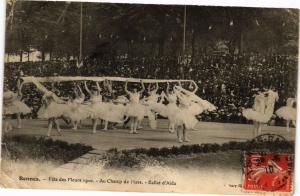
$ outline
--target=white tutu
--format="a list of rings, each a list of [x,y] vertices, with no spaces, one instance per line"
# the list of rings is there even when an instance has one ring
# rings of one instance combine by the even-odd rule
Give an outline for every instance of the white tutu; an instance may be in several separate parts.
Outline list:
[[[152,104],[149,106],[151,110],[157,113],[162,116],[167,118],[168,116],[168,110],[167,106],[161,103],[154,103],[156,104]]]
[[[43,105],[39,110],[37,114],[38,114],[38,118],[45,119],[60,117],[64,115],[67,110],[68,112],[69,107],[65,104],[59,104],[53,101],[49,105],[45,106]]]
[[[192,114],[189,108],[187,108],[181,109],[180,107],[180,112],[176,113],[175,116],[175,120],[174,124],[177,125],[185,125],[186,129],[191,129],[195,127],[198,122],[198,121],[195,116],[195,115]]]
[[[92,115],[92,110],[90,106],[92,104],[82,104],[79,106],[79,110],[81,114],[81,120],[83,120],[91,117]]]
[[[100,102],[93,102],[95,103],[91,103],[89,106],[90,113],[90,117],[93,119],[101,118],[101,117],[104,113],[106,109],[105,107],[106,103]]]
[[[13,102],[13,106],[14,105],[17,107],[18,113],[26,114],[31,113],[31,109],[24,103],[23,102],[18,100],[14,100]]]
[[[258,121],[256,122],[266,123],[270,120],[271,116],[269,116],[263,113],[261,113],[252,109],[253,108],[247,108],[249,109],[245,109],[242,111],[242,115],[249,120]]]
[[[286,120],[289,120],[296,121],[296,109],[292,107],[286,106],[284,106],[280,108],[275,112],[277,116]]]
[[[101,111],[99,113],[101,119],[104,120],[111,122],[120,123],[124,122],[124,117],[126,114],[127,108],[123,104],[105,103],[104,103],[103,102]]]
[[[19,112],[19,108],[15,105],[11,103],[9,104],[4,104],[3,107],[3,113],[4,115],[15,114]]]
[[[146,111],[146,110],[145,106],[139,103],[128,103],[130,104],[126,105],[126,115],[130,117],[136,117],[139,119],[137,120],[142,120],[144,118]]]
[[[69,118],[73,121],[78,121],[83,120],[91,116],[91,109],[89,105],[85,104],[79,104],[76,102],[70,102],[67,104],[67,108],[64,112],[64,116]]]
[[[7,91],[3,93],[3,113],[4,115],[15,114],[19,112],[19,110],[16,104],[14,104],[14,103],[16,99],[16,94],[11,91]]]
[[[213,104],[206,100],[203,100],[199,103],[202,105],[202,109],[205,110],[210,111],[208,112],[215,111],[217,109],[216,106],[213,105]]]
[[[174,103],[170,103],[166,106],[167,108],[167,116],[171,124],[176,124],[178,117],[179,112],[180,114],[180,110],[178,106]]]
[[[195,115],[199,115],[199,114],[203,113],[204,109],[202,106],[202,105],[192,102],[191,101],[191,106],[189,108],[190,113],[195,116]]]

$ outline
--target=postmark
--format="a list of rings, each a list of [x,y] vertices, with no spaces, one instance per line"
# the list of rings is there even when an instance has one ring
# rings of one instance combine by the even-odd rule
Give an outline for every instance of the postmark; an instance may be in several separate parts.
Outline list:
[[[262,191],[287,192],[292,192],[292,179],[294,155],[290,153],[266,152],[250,152],[244,154],[244,171],[243,190]]]

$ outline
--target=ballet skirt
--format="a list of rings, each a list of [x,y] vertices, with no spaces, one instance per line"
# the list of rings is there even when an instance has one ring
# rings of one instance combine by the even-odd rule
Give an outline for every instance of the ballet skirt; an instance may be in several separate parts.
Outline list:
[[[202,99],[200,102],[201,106],[203,110],[211,112],[216,110],[218,108],[216,106],[209,102],[210,101],[204,100]]]
[[[14,103],[16,99],[16,94],[11,91],[7,91],[3,93],[3,114],[6,115],[11,114],[15,114],[19,112],[19,109],[15,103],[14,105]]]
[[[146,109],[145,108],[140,102],[139,104],[139,100],[140,94],[138,93],[131,93],[130,96],[130,100],[129,104],[126,105],[126,115],[130,117],[137,117],[138,120],[142,120],[144,118]]]
[[[66,111],[69,109],[67,105],[65,104],[61,104],[57,103],[54,101],[50,101],[50,103],[46,105],[44,103],[42,106],[39,110],[37,114],[38,114],[38,118],[44,119],[55,118],[59,117],[64,116]]]
[[[191,114],[195,115],[193,116],[198,115],[204,112],[204,109],[202,105],[195,102],[191,102],[190,105],[189,109]]]
[[[78,121],[83,120],[91,116],[91,110],[88,104],[83,104],[84,98],[77,98],[72,101],[67,103],[68,108],[65,112],[64,114],[65,116],[70,118],[73,121]]]
[[[184,124],[186,128],[187,129],[191,129],[195,127],[198,122],[197,118],[191,113],[190,108],[191,107],[187,107],[181,108],[181,107],[179,108],[180,112],[176,113],[174,117],[175,117],[173,122],[174,122],[175,125],[180,125]]]
[[[168,116],[167,111],[167,107],[163,104],[159,102],[159,103],[157,102],[159,97],[160,96],[156,94],[152,94],[147,98],[147,102],[146,102],[148,106],[149,110],[151,110],[151,111],[159,114],[164,117],[167,117]]]
[[[90,115],[89,116],[93,119],[95,119],[100,118],[104,111],[104,103],[102,101],[102,96],[100,95],[98,96],[92,96],[90,100],[90,104],[88,105],[88,109],[86,109],[90,111]]]
[[[180,104],[179,111],[176,122],[178,125],[183,124],[184,124],[187,129],[191,129],[195,127],[198,122],[196,115],[203,112],[204,111],[202,107],[198,104],[189,100],[190,99],[180,99]]]
[[[242,110],[242,115],[249,120],[258,121],[256,122],[266,123],[270,120],[271,116],[266,114],[265,112],[266,110],[266,101],[267,101],[263,94],[260,94],[256,96],[255,97],[253,108],[249,108],[245,109]]]
[[[296,99],[294,98],[288,98],[287,101],[286,107],[287,106],[293,107],[294,103],[296,103]]]
[[[166,118],[168,117],[168,107],[165,105],[161,103],[155,103],[150,106],[151,111],[153,111]]]
[[[192,108],[195,107],[195,104],[186,99],[179,98],[180,107],[176,106],[177,107],[175,112],[173,115],[175,116],[171,116],[169,117],[171,123],[177,125],[185,125],[186,129],[191,129],[195,127],[195,126],[198,122],[197,118],[194,116],[199,112],[199,108]],[[171,105],[173,108],[172,104]],[[170,118],[171,117],[171,120]]]
[[[180,111],[179,108],[176,103],[177,99],[177,96],[174,94],[169,94],[168,98],[169,102],[170,103],[166,106],[167,108],[167,116],[169,120],[172,124],[176,122],[176,120],[177,116]]]
[[[296,108],[295,108],[288,106],[284,106],[280,108],[275,112],[277,116],[286,120],[291,121],[289,120],[296,121]]]
[[[18,111],[18,113],[26,114],[31,113],[31,109],[24,103],[21,101],[17,99],[13,101],[13,104],[17,107]]]
[[[242,112],[242,115],[249,120],[252,120],[257,122],[266,123],[270,120],[271,117],[263,113],[261,113],[250,108],[246,109],[245,108]]]
[[[284,119],[288,121],[293,120],[291,121],[296,121],[296,108],[294,107],[293,106],[296,101],[296,99],[294,98],[289,98],[288,97],[286,106],[284,106],[280,108],[275,112],[277,116]]]
[[[117,104],[110,102],[103,102],[99,111],[99,118],[106,121],[118,123],[123,123],[124,121],[124,116],[125,116],[127,111],[127,107],[122,104]]]

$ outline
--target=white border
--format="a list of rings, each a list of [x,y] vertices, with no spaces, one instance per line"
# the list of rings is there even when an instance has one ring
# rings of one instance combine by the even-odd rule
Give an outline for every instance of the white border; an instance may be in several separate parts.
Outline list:
[[[101,0],[103,1],[95,0],[83,0],[81,1],[88,2],[96,2],[119,3],[131,3],[154,4],[158,4],[199,5],[222,6],[247,7],[261,7],[288,8],[300,8],[300,0],[233,0],[150,0]],[[152,195],[156,196],[160,195],[167,196],[187,195],[192,196],[195,194],[177,194],[155,193],[131,193],[110,192],[88,191],[76,191],[54,190],[45,190],[7,189],[0,189],[0,195],[19,195],[21,194],[25,196],[30,195],[30,196],[51,195],[70,195],[74,196],[83,195],[90,195],[94,196],[105,195],[114,196],[122,194],[122,195],[127,196],[131,195],[136,196],[145,195],[143,196]],[[5,0],[0,0],[0,114],[2,110],[2,104],[3,80],[4,48],[5,7]],[[300,195],[300,185],[299,181],[300,171],[300,143],[298,134],[297,133],[296,142],[296,156],[295,175],[296,177],[294,186],[295,188],[295,195]],[[300,72],[299,65],[298,68],[298,103],[300,102],[300,79],[299,81]],[[300,121],[300,114],[297,118],[298,124]],[[72,0],[74,2],[80,2],[81,0]],[[297,111],[300,111],[300,106],[298,105]],[[0,119],[0,129],[2,126],[2,122]],[[296,134],[299,130],[299,127],[297,127]],[[65,1],[63,0],[56,0],[59,1]],[[300,39],[299,41],[299,47],[300,45]],[[0,146],[0,152],[1,150],[1,144]]]

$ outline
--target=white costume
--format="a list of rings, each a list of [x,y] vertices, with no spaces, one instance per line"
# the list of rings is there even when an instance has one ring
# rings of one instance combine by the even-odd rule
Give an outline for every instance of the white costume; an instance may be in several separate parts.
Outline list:
[[[3,114],[6,115],[18,113],[18,109],[16,105],[14,104],[13,103],[15,98],[15,94],[11,91],[8,90],[3,93],[3,99],[4,103],[3,106]]]
[[[294,98],[289,98],[288,97],[286,106],[284,106],[280,108],[275,112],[277,116],[284,119],[288,121],[296,121],[296,108],[294,107],[293,106],[296,101]]]
[[[271,118],[274,112],[274,107],[276,100],[277,102],[279,98],[278,93],[271,90],[266,91],[267,97],[262,93],[261,93],[255,97],[253,108],[244,109],[242,113],[244,117],[245,117],[249,120],[251,120],[262,123],[267,123]]]
[[[111,102],[103,102],[102,107],[100,114],[100,119],[110,122],[121,123],[124,121],[124,116],[126,113],[127,107],[122,104],[115,103]]]
[[[265,115],[266,105],[266,99],[267,99],[263,93],[261,93],[255,96],[253,108],[244,109],[241,114],[249,120],[251,120],[259,122],[265,123],[270,120],[269,116]]]
[[[128,105],[127,103],[126,110],[126,115],[130,117],[137,117],[138,120],[143,120],[143,119],[145,115],[145,107],[141,104],[139,98],[140,100],[140,93],[129,93],[130,99],[130,101]]]
[[[187,129],[191,129],[195,127],[195,126],[198,122],[196,115],[200,114],[204,111],[212,111],[216,109],[214,105],[207,101],[202,99],[193,93],[184,89],[180,86],[176,86],[175,89],[175,93],[179,99],[180,106],[179,108],[179,112],[177,115],[176,123],[179,124],[185,124],[185,125]]]
[[[48,92],[43,96],[43,99],[45,102],[39,110],[37,114],[38,114],[38,118],[46,119],[55,118],[63,116],[68,109],[69,109],[67,105],[63,103],[59,103],[59,101],[52,97],[52,94],[54,93]]]
[[[83,104],[84,100],[84,97],[80,97],[73,100],[74,101],[70,101],[66,104],[68,105],[68,110],[65,111],[64,116],[69,117],[73,122],[77,122],[81,120],[83,120],[91,116],[91,111],[89,105],[85,104]]]
[[[90,116],[93,120],[94,119],[100,118],[103,113],[103,109],[101,108],[103,108],[102,95],[92,95],[90,99],[89,109],[90,111]]]
[[[31,110],[26,104],[19,100],[17,94],[12,92],[13,91],[7,91],[3,93],[4,103],[4,114],[15,114],[19,113],[26,114],[31,113]]]
[[[209,112],[213,111],[217,109],[217,107],[213,105],[213,104],[206,100],[204,100],[199,97],[194,93],[182,88],[181,86],[177,86],[175,87],[177,90],[177,94],[181,97],[185,97],[181,99],[186,99],[190,100],[191,103],[194,107],[191,108],[191,112],[195,114],[195,115],[199,115],[200,114],[204,111],[209,111]],[[178,94],[179,93],[181,94]]]
[[[169,93],[168,96],[168,100],[169,102],[167,106],[165,107],[167,108],[166,115],[168,118],[170,122],[170,124],[176,124],[178,116],[178,113],[180,113],[179,107],[177,105],[177,95],[174,93]]]
[[[175,125],[185,125],[186,129],[193,129],[196,125],[198,122],[197,117],[196,119],[195,113],[192,112],[193,110],[191,102],[189,100],[180,98],[179,101],[180,104],[178,108],[179,110],[180,111],[175,114]]]

